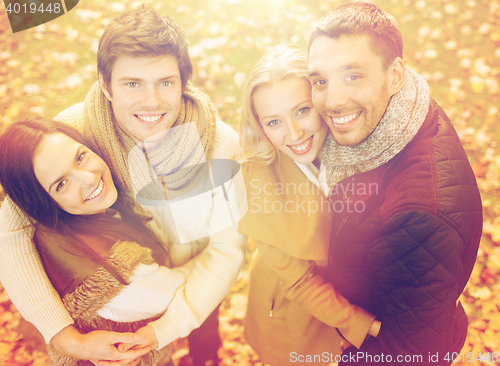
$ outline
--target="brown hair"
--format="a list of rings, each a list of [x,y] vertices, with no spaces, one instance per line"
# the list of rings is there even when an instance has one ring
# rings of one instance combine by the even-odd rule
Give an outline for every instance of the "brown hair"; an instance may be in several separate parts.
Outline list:
[[[180,73],[183,90],[192,73],[192,65],[189,57],[186,32],[171,18],[160,14],[143,4],[134,10],[125,12],[108,25],[100,39],[97,56],[97,63],[98,73],[102,76],[105,86],[109,89],[111,78],[112,69],[117,59],[124,56],[131,57],[160,57],[168,54],[176,57]]]
[[[122,240],[136,242],[151,249],[155,260],[160,264],[166,264],[169,258],[168,253],[163,245],[146,226],[146,222],[152,219],[134,212],[134,204],[122,191],[115,180],[115,185],[119,193],[118,198],[112,208],[120,213],[121,219],[107,213],[88,215],[72,215],[61,209],[39,182],[34,172],[33,159],[36,149],[46,135],[58,133],[62,133],[83,145],[89,147],[88,143],[78,131],[71,127],[59,122],[43,119],[35,119],[16,122],[8,127],[0,137],[0,182],[6,193],[19,208],[32,220],[35,227],[42,225],[45,233],[53,233],[53,244],[65,247],[70,246],[75,252],[92,260],[102,266],[117,278],[120,282],[125,283],[122,277],[115,271],[113,267],[102,258],[91,247],[87,246],[81,236],[90,234],[99,238],[116,241]]]
[[[338,7],[334,10],[328,13],[319,20],[310,34],[308,43],[310,48],[314,40],[320,36],[327,36],[331,38],[336,39],[343,35],[366,36],[370,38],[373,51],[379,55],[383,61],[383,65],[386,69],[393,62],[396,57],[403,58],[403,45],[402,36],[398,24],[392,16],[373,4],[367,3],[350,3]]]

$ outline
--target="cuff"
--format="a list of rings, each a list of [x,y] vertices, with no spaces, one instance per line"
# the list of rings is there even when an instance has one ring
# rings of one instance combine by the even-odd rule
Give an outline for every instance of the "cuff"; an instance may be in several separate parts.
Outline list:
[[[338,327],[338,330],[341,332],[342,336],[354,346],[359,349],[368,334],[370,328],[373,322],[376,318],[375,316],[364,309],[358,306],[353,305],[353,313],[348,324],[344,327]]]

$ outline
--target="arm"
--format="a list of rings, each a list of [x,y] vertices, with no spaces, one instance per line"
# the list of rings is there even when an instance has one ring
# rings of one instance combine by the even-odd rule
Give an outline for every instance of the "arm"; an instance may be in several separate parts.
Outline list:
[[[11,300],[23,317],[35,325],[42,334],[48,344],[50,340],[56,349],[62,354],[87,359],[95,359],[99,357],[110,360],[124,360],[112,365],[125,365],[132,360],[147,353],[149,349],[141,349],[123,353],[118,352],[113,345],[120,342],[133,342],[134,334],[130,333],[123,334],[103,331],[93,332],[82,335],[72,326],[73,320],[64,306],[59,296],[51,284],[46,274],[35,246],[32,241],[34,229],[26,217],[7,196],[0,209],[0,279]]]
[[[259,241],[255,241],[262,257],[268,266],[278,273],[281,279],[281,286],[286,298],[291,301],[296,302],[312,315],[329,326],[336,327],[349,342],[359,348],[374,323],[375,316],[360,307],[350,304],[331,284],[326,282],[320,274],[315,273],[315,267],[314,262],[293,257],[271,245]],[[375,337],[376,325],[372,330]]]
[[[391,354],[395,358],[399,355],[424,355],[424,364],[429,353],[434,354],[438,351],[442,358],[447,352],[458,351],[450,348],[453,335],[456,301],[460,294],[458,290],[457,279],[464,274],[461,255],[465,246],[457,232],[440,218],[421,212],[407,212],[394,217],[380,228],[374,246],[384,242],[401,243],[401,251],[397,252],[391,251],[391,260],[384,270],[384,287],[380,292],[380,301],[384,306],[383,314],[378,314],[382,324],[378,337],[366,340],[359,351],[372,355]],[[359,365],[365,364],[358,361]]]
[[[200,326],[203,322],[228,293],[240,270],[244,256],[245,237],[237,233],[236,224],[219,233],[210,236],[210,244],[195,259],[194,267],[187,279],[186,283],[178,289],[165,314],[159,319],[150,324],[155,330],[160,348],[172,342],[179,337],[185,337],[194,329]]]
[[[59,296],[51,284],[46,274],[35,246],[32,241],[34,230],[27,218],[7,196],[0,210],[0,279],[11,300],[24,318],[34,324],[37,329],[41,332],[47,344],[53,336],[67,326],[73,324],[73,320],[65,308]]]

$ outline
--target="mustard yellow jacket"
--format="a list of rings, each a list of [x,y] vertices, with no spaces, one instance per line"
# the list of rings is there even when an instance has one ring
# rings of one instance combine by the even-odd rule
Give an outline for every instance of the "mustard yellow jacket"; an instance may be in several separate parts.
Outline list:
[[[293,365],[303,362],[309,364],[325,364],[335,361],[335,356],[341,353],[341,336],[358,348],[365,338],[375,317],[360,307],[352,305],[329,284],[324,281],[320,268],[327,263],[330,238],[332,210],[328,201],[290,158],[280,153],[272,164],[266,166],[253,162],[245,163],[243,167],[249,204],[247,214],[240,222],[239,231],[253,240],[257,247],[251,263],[249,297],[245,325],[245,338],[264,362],[274,366]]]

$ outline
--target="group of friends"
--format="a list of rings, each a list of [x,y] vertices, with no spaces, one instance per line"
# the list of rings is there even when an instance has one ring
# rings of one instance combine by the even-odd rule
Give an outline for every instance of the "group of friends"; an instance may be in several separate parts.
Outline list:
[[[449,365],[465,343],[468,319],[459,300],[475,264],[482,228],[482,204],[474,175],[453,125],[431,96],[425,79],[404,66],[402,35],[393,17],[371,3],[352,3],[336,8],[319,20],[310,34],[307,49],[294,45],[279,45],[269,50],[255,65],[243,88],[241,120],[237,131],[220,121],[211,100],[189,81],[192,71],[185,31],[169,18],[144,5],[126,12],[108,25],[101,37],[97,57],[98,79],[83,102],[63,111],[53,120],[37,118],[12,123],[0,137],[0,183],[7,194],[0,211],[0,280],[18,311],[44,335],[52,365],[173,365],[170,344],[180,337],[188,337],[192,365],[218,365],[218,306],[235,282],[243,262],[248,237],[257,245],[251,262],[245,337],[264,363],[276,366],[299,364]]]

